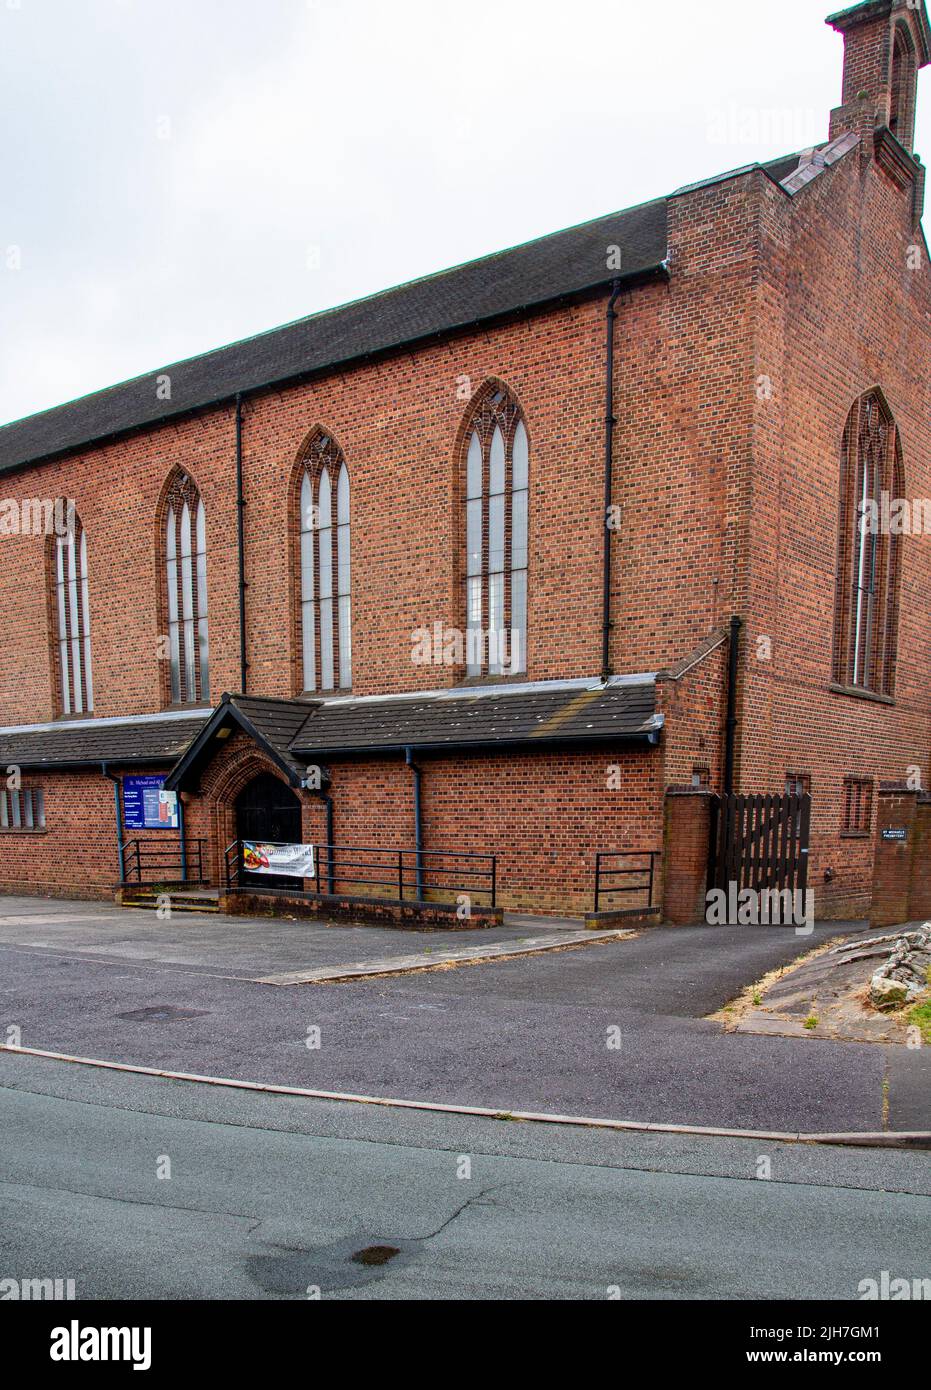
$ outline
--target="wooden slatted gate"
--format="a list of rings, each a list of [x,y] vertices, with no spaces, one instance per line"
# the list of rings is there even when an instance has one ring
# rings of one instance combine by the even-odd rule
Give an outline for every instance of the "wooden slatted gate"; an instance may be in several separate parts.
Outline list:
[[[741,889],[804,892],[806,888],[811,805],[811,796],[807,792],[775,795],[740,795],[714,796],[711,806],[708,888],[726,891],[735,883],[738,893]]]

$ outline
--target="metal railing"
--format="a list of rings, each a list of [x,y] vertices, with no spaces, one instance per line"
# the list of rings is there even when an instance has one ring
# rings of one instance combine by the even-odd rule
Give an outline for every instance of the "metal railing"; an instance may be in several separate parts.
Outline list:
[[[316,844],[314,849],[313,895],[335,895],[337,883],[348,884],[356,895],[359,888],[391,890],[374,895],[399,901],[424,902],[427,894],[444,894],[488,897],[488,905],[495,908],[497,893],[497,859],[495,855],[455,851]],[[235,840],[225,850],[226,882],[228,888],[243,886],[244,867],[241,840]],[[262,875],[253,875],[249,884],[260,887]],[[306,881],[294,877],[295,893],[307,893],[296,885]]]
[[[643,851],[624,851],[597,852],[595,858],[594,910],[598,913],[604,899],[615,894],[647,893],[646,907],[652,907],[655,878],[655,863],[661,852],[657,850]],[[611,867],[610,861],[637,859],[648,859],[647,865]],[[636,875],[646,879],[635,884],[615,885],[610,880]]]
[[[123,843],[120,847],[123,883],[164,882],[189,882],[204,883],[206,879],[204,871],[206,839],[185,840],[184,845],[176,840],[134,838]]]

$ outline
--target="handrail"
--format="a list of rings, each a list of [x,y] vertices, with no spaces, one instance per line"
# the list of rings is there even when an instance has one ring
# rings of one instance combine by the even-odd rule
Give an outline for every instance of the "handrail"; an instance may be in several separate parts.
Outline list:
[[[655,878],[655,862],[662,852],[659,850],[620,850],[595,852],[595,913],[599,911],[602,897],[618,893],[647,893],[647,907],[653,907],[653,894]],[[604,867],[604,861],[615,859],[630,859],[632,858],[648,858],[649,864],[637,867]],[[630,875],[647,875],[647,882],[621,886],[606,884],[604,880]]]
[[[497,858],[494,854],[443,849],[433,850],[387,846],[366,846],[319,843],[313,845],[314,859],[313,892],[295,887],[295,893],[306,896],[329,896],[329,885],[339,879],[357,886],[394,889],[397,901],[423,901],[423,893],[473,894],[488,897],[493,908],[497,904]],[[242,886],[245,872],[240,839],[228,845],[224,855],[227,887]],[[275,846],[283,842],[261,841]],[[326,888],[321,886],[321,879],[326,880]]]
[[[175,841],[167,842],[161,838],[145,839],[138,836],[120,843],[120,852],[123,883],[144,882],[143,875],[146,870],[166,868],[176,868],[181,871],[174,881],[205,883],[204,867],[206,839],[185,840],[184,846]]]

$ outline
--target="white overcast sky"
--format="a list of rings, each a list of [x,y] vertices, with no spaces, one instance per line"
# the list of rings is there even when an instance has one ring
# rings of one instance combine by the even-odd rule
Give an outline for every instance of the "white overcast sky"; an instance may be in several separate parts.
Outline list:
[[[0,0],[0,422],[13,419],[318,310],[659,195],[687,182],[826,139],[829,109],[839,103],[843,40],[823,24],[832,0],[467,0]],[[931,150],[931,82],[922,73],[916,149]]]

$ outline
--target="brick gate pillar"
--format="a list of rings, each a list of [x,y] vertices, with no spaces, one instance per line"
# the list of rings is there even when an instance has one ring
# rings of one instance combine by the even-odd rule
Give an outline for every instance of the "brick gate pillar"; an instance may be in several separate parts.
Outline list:
[[[910,920],[910,892],[917,817],[917,791],[898,784],[881,784],[878,795],[875,831],[873,876],[870,927],[886,927]]]
[[[706,788],[669,788],[666,794],[664,811],[663,896],[663,921],[672,925],[685,925],[705,922],[706,893],[710,822],[711,794]]]

